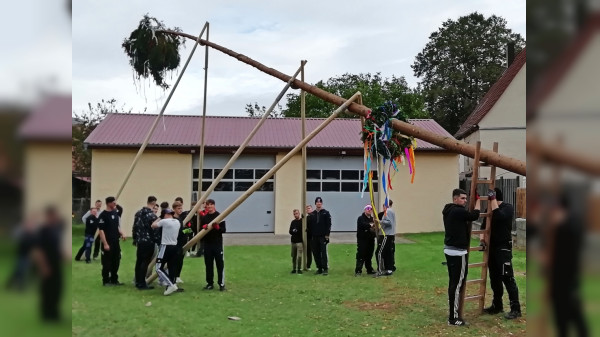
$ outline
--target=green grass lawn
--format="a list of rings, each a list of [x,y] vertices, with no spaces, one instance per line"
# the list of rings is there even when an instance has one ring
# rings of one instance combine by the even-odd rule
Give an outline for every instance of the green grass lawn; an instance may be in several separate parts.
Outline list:
[[[447,336],[525,336],[526,318],[506,322],[501,316],[477,316],[473,305],[467,307],[465,316],[472,326],[465,328],[447,326],[447,269],[441,263],[445,259],[442,251],[443,233],[406,235],[417,244],[396,245],[397,271],[392,277],[353,277],[356,246],[351,244],[329,244],[330,276],[314,275],[314,271],[299,275],[291,274],[290,246],[225,246],[225,275],[227,292],[204,291],[204,260],[196,258],[185,258],[182,275],[184,292],[163,297],[161,289],[139,292],[132,285],[135,250],[130,240],[122,243],[123,254],[120,270],[120,281],[126,283],[123,287],[105,288],[101,286],[101,266],[99,260],[89,264],[74,262],[72,270],[72,336],[255,336]],[[525,251],[515,251],[514,263],[524,314],[526,309]],[[78,226],[73,229],[73,255],[83,241],[83,228]],[[480,269],[472,269],[470,278],[475,278]],[[228,320],[228,316],[239,316],[241,321]]]

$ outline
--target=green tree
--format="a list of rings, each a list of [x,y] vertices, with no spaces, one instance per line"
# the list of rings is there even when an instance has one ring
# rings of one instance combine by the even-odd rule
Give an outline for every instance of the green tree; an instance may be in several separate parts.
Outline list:
[[[421,79],[419,86],[423,93],[427,109],[433,118],[449,132],[454,134],[493,84],[497,81],[507,66],[506,53],[506,45],[511,41],[515,43],[516,54],[525,47],[525,40],[518,34],[512,32],[507,26],[506,19],[493,15],[487,18],[477,12],[461,17],[456,20],[447,20],[437,31],[432,33],[426,46],[417,56],[412,66],[415,76]]]
[[[261,117],[265,114],[267,110],[267,106],[260,106],[256,101],[253,106],[251,103],[246,105],[245,109],[247,113],[250,117]],[[271,113],[269,117],[270,118],[278,118],[283,117],[282,110],[282,106],[279,104],[277,104]]]
[[[363,104],[373,108],[391,100],[397,104],[406,116],[413,118],[428,118],[421,95],[417,90],[409,88],[405,79],[401,77],[382,78],[380,73],[372,74],[361,74],[356,75],[352,74],[346,74],[336,77],[330,78],[327,82],[319,81],[315,86],[339,96],[349,98],[358,90],[363,94]],[[337,107],[333,104],[329,103],[315,96],[306,94],[306,116],[316,118],[327,118]],[[300,117],[300,93],[288,93],[286,107],[281,112],[282,117]],[[261,115],[261,110],[264,114],[264,108],[260,109],[259,104],[246,104],[246,111],[251,116]],[[352,118],[357,118],[352,114],[345,114],[341,117]]]
[[[74,167],[74,171],[79,175],[84,176],[90,176],[91,172],[91,152],[87,150],[84,144],[85,140],[108,113],[131,113],[132,108],[125,110],[124,105],[118,106],[115,98],[107,100],[102,100],[94,105],[88,102],[88,110],[77,112],[73,111],[74,122],[72,126],[72,154]]]

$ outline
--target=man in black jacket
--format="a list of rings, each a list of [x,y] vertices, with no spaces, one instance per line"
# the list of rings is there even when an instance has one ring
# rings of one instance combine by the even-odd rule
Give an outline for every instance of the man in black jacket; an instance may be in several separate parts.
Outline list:
[[[289,233],[291,236],[291,248],[292,266],[293,268],[291,274],[302,274],[302,267],[303,245],[302,224],[302,220],[300,216],[300,212],[298,209],[294,209],[293,212],[294,220],[292,220],[290,224]]]
[[[323,202],[322,197],[317,197],[315,200],[316,209],[312,214],[312,220],[310,221],[311,227],[309,231],[312,235],[312,243],[311,247],[314,255],[314,259],[318,269],[316,274],[328,275],[328,260],[327,245],[329,242],[329,237],[331,229],[331,215],[326,209],[322,208]]]
[[[367,274],[375,274],[372,265],[372,260],[375,244],[374,245],[375,233],[375,220],[373,217],[371,204],[364,207],[364,212],[357,218],[357,248],[356,259],[355,276],[360,276],[362,273],[363,264],[367,270]]]
[[[225,221],[218,223],[212,223],[220,214],[215,208],[215,202],[212,198],[205,201],[207,214],[201,217],[201,228],[209,231],[201,240],[204,244],[204,255],[206,271],[206,279],[207,285],[203,288],[206,290],[212,290],[214,287],[214,268],[213,261],[216,265],[217,269],[217,275],[220,291],[225,291],[224,276],[224,262],[223,239],[222,234],[226,232],[226,225]]]
[[[145,280],[147,273],[149,264],[151,263],[155,249],[154,235],[154,231],[151,226],[153,222],[157,220],[157,215],[152,211],[157,202],[157,198],[153,196],[148,196],[147,201],[147,205],[135,213],[134,219],[134,223],[132,231],[134,244],[137,248],[135,270],[135,285],[138,290],[146,290],[153,289],[153,287],[147,285]]]
[[[120,239],[125,240],[125,237],[120,228],[120,219],[115,198],[111,196],[105,199],[106,209],[99,215],[99,233],[102,243],[102,255],[101,259],[102,265],[102,281],[104,286],[119,286],[124,284],[118,281],[118,273],[121,257]]]
[[[448,291],[449,303],[449,314],[448,325],[463,326],[468,324],[459,316],[459,305],[461,288],[464,287],[467,275],[466,255],[470,245],[470,239],[469,235],[471,222],[478,219],[480,214],[480,202],[478,197],[473,211],[469,212],[466,208],[467,200],[467,195],[465,191],[461,189],[454,189],[452,193],[453,202],[445,205],[442,212],[445,231],[444,250],[447,264],[449,279]]]
[[[492,305],[483,311],[488,314],[496,314],[503,311],[503,305],[502,301],[503,293],[503,282],[506,287],[510,303],[510,312],[504,317],[508,319],[514,319],[521,316],[521,309],[518,294],[518,288],[514,276],[512,262],[512,222],[514,213],[514,209],[513,205],[503,202],[503,192],[498,188],[496,188],[488,193],[492,212],[492,223],[490,239],[488,267],[489,271],[490,283],[493,293],[493,298]],[[486,229],[486,223],[483,223],[482,229]]]

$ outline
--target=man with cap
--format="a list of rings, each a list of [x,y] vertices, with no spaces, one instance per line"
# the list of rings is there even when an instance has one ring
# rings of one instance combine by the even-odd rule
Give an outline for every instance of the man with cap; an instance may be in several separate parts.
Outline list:
[[[178,269],[177,262],[178,264],[177,253],[178,253],[177,240],[180,228],[180,222],[174,218],[175,211],[168,208],[166,208],[161,211],[161,219],[157,219],[151,226],[153,228],[162,228],[161,244],[156,261],[156,271],[161,282],[167,286],[163,294],[166,296],[178,291],[178,287],[175,283],[175,274],[173,271]],[[165,264],[167,264],[171,272],[167,275],[164,270]]]
[[[310,223],[311,227],[309,231],[312,235],[312,243],[311,247],[313,251],[314,259],[318,269],[316,274],[328,275],[328,267],[329,269],[328,260],[327,245],[329,242],[329,237],[331,229],[331,215],[326,209],[322,208],[323,204],[323,201],[321,197],[317,197],[315,200],[316,209],[312,212],[312,220]]]
[[[106,209],[99,215],[98,220],[99,237],[101,238],[102,246],[102,254],[101,258],[102,266],[102,281],[104,286],[124,285],[118,279],[118,272],[120,264],[121,254],[119,239],[126,239],[120,228],[120,218],[116,209],[116,201],[114,197],[110,196],[105,199],[106,205]]]
[[[372,258],[374,250],[375,228],[375,220],[373,217],[371,205],[366,205],[363,210],[363,213],[357,218],[357,248],[356,259],[355,276],[360,276],[362,273],[363,264],[367,270],[367,274],[375,274],[372,265]]]

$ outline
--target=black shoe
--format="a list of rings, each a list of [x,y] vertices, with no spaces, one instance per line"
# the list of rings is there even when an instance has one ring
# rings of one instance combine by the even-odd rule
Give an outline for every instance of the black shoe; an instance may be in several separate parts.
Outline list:
[[[358,277],[362,275],[362,272],[355,272],[355,275],[353,276]]]
[[[116,286],[112,283],[103,283],[103,286],[106,287],[111,287]]]
[[[154,286],[149,286],[145,285],[147,286],[135,287],[139,290],[150,290],[154,289]]]
[[[219,285],[219,290],[221,291],[225,291],[226,289],[224,285]]]
[[[297,272],[295,269],[290,272],[293,274],[297,273]]]
[[[91,260],[86,260],[86,262],[85,260],[86,264],[90,264],[91,262]]]
[[[318,269],[316,272],[316,274],[322,274],[323,272],[323,270],[322,269]]]
[[[184,292],[184,289],[182,288],[177,287],[179,288],[175,291],[178,292]]]
[[[522,316],[522,315],[521,311],[511,310],[509,313],[504,316],[506,319],[510,320],[515,319]]]
[[[303,274],[303,273],[300,269],[299,271],[298,269],[297,274]]]
[[[483,309],[483,313],[491,315],[494,315],[503,312],[503,310],[502,305],[498,305],[493,303],[492,305],[488,307]]]
[[[125,284],[117,281],[115,282],[111,282],[111,284],[113,284],[115,286],[122,286]]]
[[[215,287],[211,284],[207,284],[203,289],[204,290],[213,290],[214,288]]]
[[[328,274],[328,269],[327,269],[323,270],[323,271],[322,275],[325,276],[329,275]]]
[[[448,325],[451,326],[468,326],[469,324],[467,322],[462,319],[457,319],[453,320],[448,320]]]
[[[367,274],[370,275],[376,274],[376,272],[372,270],[371,271],[367,271]]]

